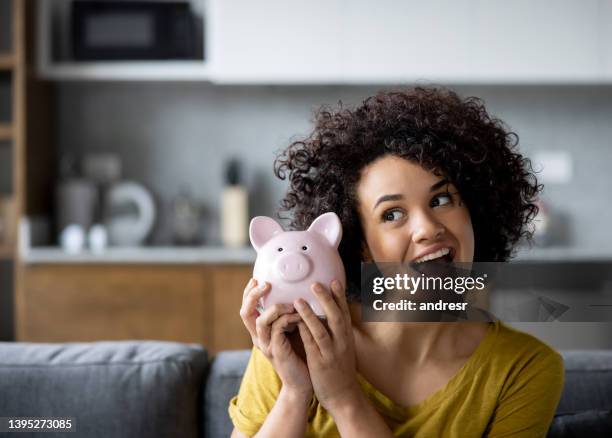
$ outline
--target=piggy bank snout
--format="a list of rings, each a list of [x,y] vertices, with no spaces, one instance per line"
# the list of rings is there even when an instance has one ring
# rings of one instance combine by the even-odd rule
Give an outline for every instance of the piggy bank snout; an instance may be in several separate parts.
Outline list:
[[[312,263],[308,257],[300,253],[289,253],[284,255],[283,255],[277,259],[276,264],[277,271],[282,279],[288,282],[296,282],[304,279],[310,274]]]

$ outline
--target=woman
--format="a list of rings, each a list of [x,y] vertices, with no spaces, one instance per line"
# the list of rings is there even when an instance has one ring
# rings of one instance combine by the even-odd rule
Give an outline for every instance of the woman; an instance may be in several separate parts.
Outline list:
[[[231,401],[229,411],[235,426],[233,436],[284,437],[386,437],[397,436],[424,437],[545,437],[563,388],[563,366],[561,357],[543,342],[498,322],[442,323],[362,323],[359,313],[360,261],[414,262],[443,248],[454,262],[507,261],[519,239],[532,237],[527,227],[537,212],[534,202],[540,189],[528,161],[516,149],[517,135],[507,131],[502,122],[489,116],[480,100],[474,98],[462,99],[451,90],[420,88],[402,92],[381,92],[354,109],[323,109],[318,113],[314,131],[306,140],[294,142],[275,162],[275,172],[282,180],[289,174],[290,188],[283,202],[283,210],[293,212],[292,228],[304,229],[321,213],[332,210],[340,216],[344,231],[339,250],[347,272],[346,291],[336,281],[329,285],[313,285],[313,290],[324,307],[329,327],[325,326],[303,302],[269,308],[260,315],[256,309],[257,300],[271,290],[268,284],[258,286],[253,278],[245,289],[241,316],[254,341],[253,352],[238,395]],[[286,332],[296,324],[306,352],[306,362],[295,352]]]

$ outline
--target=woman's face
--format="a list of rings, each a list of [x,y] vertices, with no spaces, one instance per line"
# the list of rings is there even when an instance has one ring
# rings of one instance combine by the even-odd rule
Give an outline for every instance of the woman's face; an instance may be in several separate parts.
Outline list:
[[[462,201],[456,188],[444,179],[405,159],[390,155],[386,155],[371,163],[363,169],[357,186],[358,206],[367,245],[364,256],[366,260],[374,260],[384,262],[414,262],[429,254],[430,256],[441,255],[447,252],[454,262],[472,262],[474,254],[474,234],[468,209]]]

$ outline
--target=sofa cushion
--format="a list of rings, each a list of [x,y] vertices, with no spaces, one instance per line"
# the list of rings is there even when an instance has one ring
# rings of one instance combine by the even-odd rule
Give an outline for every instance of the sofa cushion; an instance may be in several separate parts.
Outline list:
[[[230,436],[233,426],[228,413],[229,400],[238,393],[239,387],[252,350],[242,350],[240,351],[228,351],[219,353],[212,362],[209,372],[205,394],[205,402],[204,407],[205,413],[204,418],[205,436],[210,438],[217,437],[226,437]]]
[[[571,414],[586,411],[598,410],[603,411],[612,410],[612,351],[604,350],[575,350],[561,352],[564,360],[565,372],[565,384],[559,405],[557,409],[557,414]]]
[[[199,410],[198,390],[201,386],[207,364],[207,354],[201,346],[169,342],[147,341],[107,342],[52,344],[28,343],[0,343],[0,410],[2,416],[55,417],[75,417],[76,436],[128,438],[139,437],[201,437]],[[65,434],[45,433],[44,437],[61,436]]]
[[[592,438],[609,438],[612,433],[612,411],[586,411],[582,412],[569,414],[562,414],[555,416],[548,433],[547,438],[581,438],[585,437]]]

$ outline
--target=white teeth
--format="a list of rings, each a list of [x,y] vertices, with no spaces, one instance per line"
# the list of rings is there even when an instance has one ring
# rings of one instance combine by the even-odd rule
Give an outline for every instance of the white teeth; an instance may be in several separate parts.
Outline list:
[[[434,252],[426,255],[418,259],[414,260],[415,263],[419,263],[439,258],[445,256],[450,253],[450,249],[448,248],[444,248]]]

